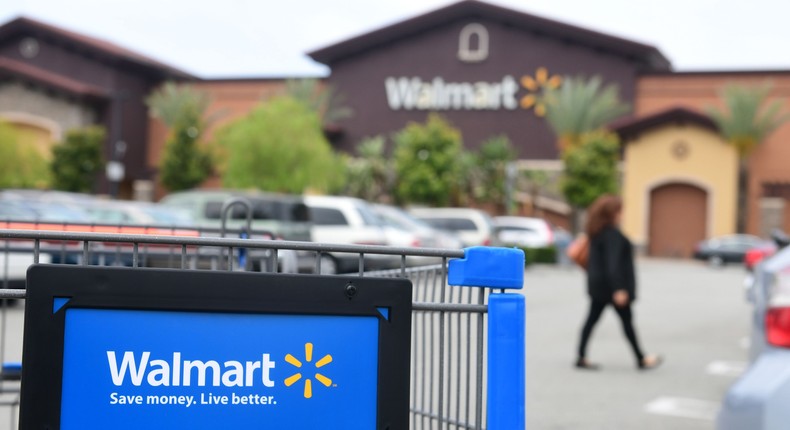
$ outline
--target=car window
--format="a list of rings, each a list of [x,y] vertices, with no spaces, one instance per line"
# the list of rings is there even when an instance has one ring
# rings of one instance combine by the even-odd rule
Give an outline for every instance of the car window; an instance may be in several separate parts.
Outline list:
[[[312,220],[315,225],[332,226],[337,226],[348,225],[348,222],[344,214],[339,210],[330,208],[312,207],[310,210]]]
[[[308,207],[303,203],[289,203],[288,206],[290,214],[290,219],[294,221],[303,222],[310,222],[310,212]]]
[[[204,217],[208,219],[221,219],[222,213],[223,202],[219,201],[210,201],[205,203],[204,212]],[[229,219],[238,220],[245,220],[247,216],[247,209],[242,205],[237,204],[232,207],[230,211]],[[266,213],[263,208],[259,208],[260,212],[257,214],[264,216]],[[256,207],[253,203],[253,219],[255,216]],[[269,219],[267,218],[257,218],[260,219]]]
[[[477,231],[477,228],[475,224],[472,220],[463,218],[451,218],[423,218],[423,220],[433,227],[446,230],[455,231]]]
[[[532,233],[537,232],[537,230],[533,228],[524,227],[518,226],[504,226],[498,228],[498,231],[503,232],[528,232]]]
[[[267,201],[257,200],[252,203],[252,215],[253,219],[258,220],[264,220],[277,219],[277,206],[275,202]]]
[[[362,219],[364,224],[368,226],[382,226],[383,224],[382,220],[368,208],[362,205],[357,205],[356,208]]]

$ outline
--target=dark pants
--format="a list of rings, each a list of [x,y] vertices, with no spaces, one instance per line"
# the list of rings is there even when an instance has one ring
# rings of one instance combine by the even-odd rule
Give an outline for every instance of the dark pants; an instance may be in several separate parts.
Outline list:
[[[595,325],[606,307],[611,304],[613,306],[621,320],[624,332],[632,348],[638,363],[641,363],[644,356],[640,348],[632,322],[632,312],[630,304],[624,307],[617,307],[611,302],[603,302],[592,299],[591,302],[589,314],[582,330],[578,353],[580,358],[586,358],[586,353],[587,345]]]

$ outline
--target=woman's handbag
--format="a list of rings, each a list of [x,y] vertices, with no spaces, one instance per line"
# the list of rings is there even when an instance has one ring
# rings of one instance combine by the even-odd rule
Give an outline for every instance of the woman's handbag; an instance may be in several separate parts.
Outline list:
[[[586,234],[583,234],[579,236],[571,243],[567,249],[566,254],[570,259],[582,268],[586,270],[587,268],[589,256],[589,240]]]

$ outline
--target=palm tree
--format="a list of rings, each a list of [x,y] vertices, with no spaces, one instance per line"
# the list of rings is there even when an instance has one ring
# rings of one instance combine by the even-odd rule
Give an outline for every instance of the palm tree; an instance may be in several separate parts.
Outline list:
[[[286,81],[286,91],[289,96],[305,104],[318,115],[321,122],[324,126],[333,125],[338,121],[353,116],[353,110],[345,105],[345,98],[340,94],[335,91],[333,87],[327,84],[323,86],[317,79],[309,78],[302,79],[290,79]]]
[[[199,117],[202,117],[209,103],[208,97],[204,93],[197,91],[186,85],[179,85],[173,82],[166,82],[164,85],[152,93],[146,100],[152,115],[160,120],[170,129],[185,116],[197,113]]]
[[[734,147],[737,152],[739,160],[738,173],[738,204],[737,227],[738,232],[744,232],[746,228],[746,222],[748,198],[748,162],[749,158],[756,148],[776,129],[790,118],[790,113],[781,114],[782,105],[778,100],[766,105],[771,88],[769,82],[759,86],[753,87],[730,85],[725,86],[719,95],[727,109],[708,108],[708,112],[718,127],[725,140]]]
[[[588,79],[580,76],[572,78],[565,78],[560,88],[548,90],[544,95],[546,107],[546,117],[550,125],[557,135],[558,141],[558,147],[562,153],[580,144],[582,135],[601,128],[611,121],[630,111],[630,106],[620,100],[618,87],[614,84],[604,85],[601,76],[594,76]]]

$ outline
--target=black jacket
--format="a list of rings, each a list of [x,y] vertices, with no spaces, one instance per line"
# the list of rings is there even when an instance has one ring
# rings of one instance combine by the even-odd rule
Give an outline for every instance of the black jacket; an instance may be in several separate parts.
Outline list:
[[[617,290],[623,289],[628,292],[632,301],[636,299],[636,284],[632,244],[619,229],[613,226],[609,226],[590,239],[590,248],[587,272],[588,293],[594,300],[610,302],[613,294]]]

